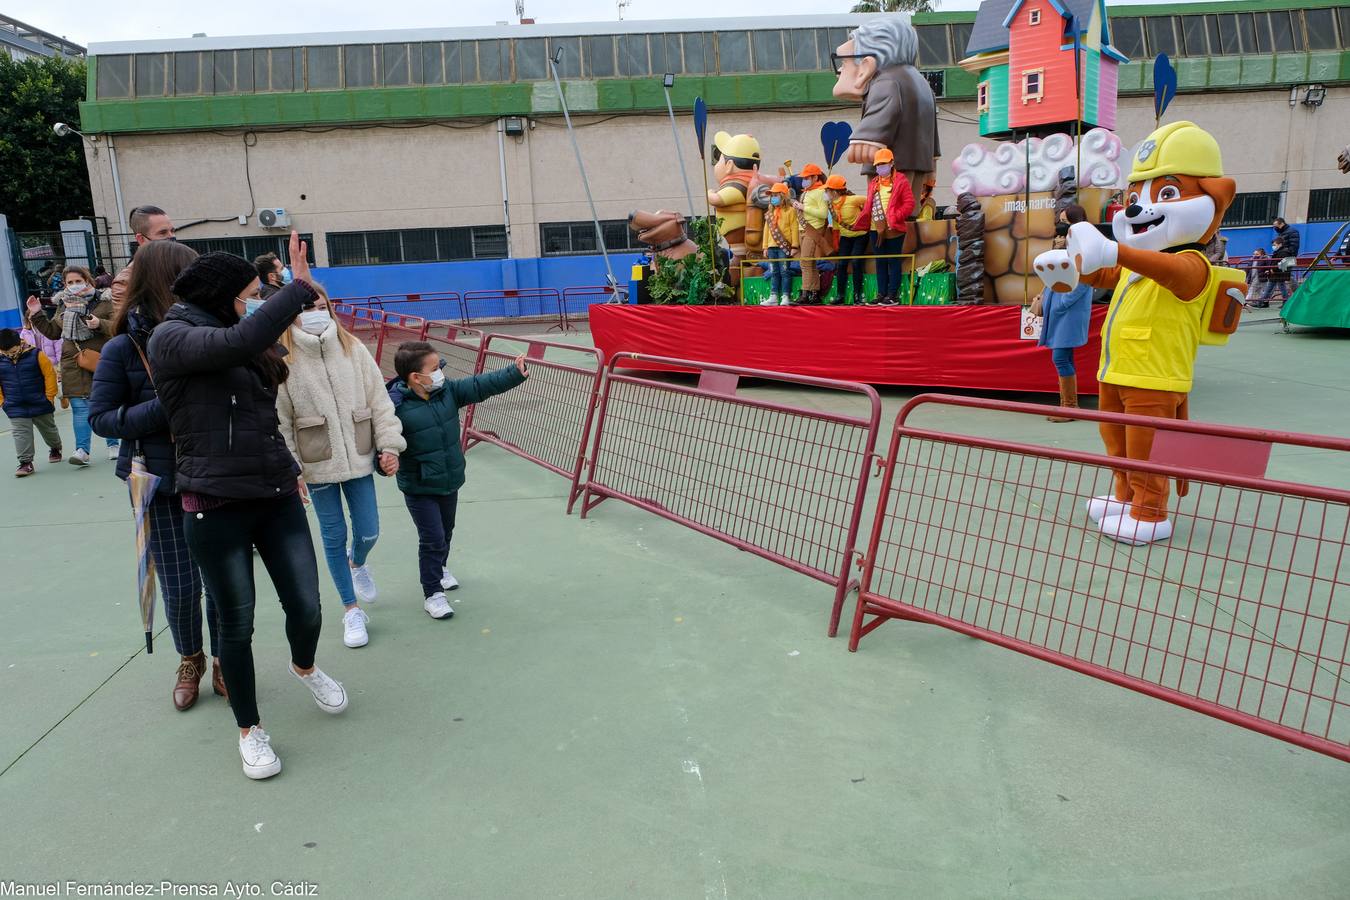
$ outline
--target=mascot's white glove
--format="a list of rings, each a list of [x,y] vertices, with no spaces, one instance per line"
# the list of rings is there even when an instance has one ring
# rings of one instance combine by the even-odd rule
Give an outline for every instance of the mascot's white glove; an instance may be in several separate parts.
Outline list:
[[[1082,275],[1118,265],[1118,244],[1106,238],[1092,223],[1080,222],[1070,226],[1068,238],[1068,255]]]

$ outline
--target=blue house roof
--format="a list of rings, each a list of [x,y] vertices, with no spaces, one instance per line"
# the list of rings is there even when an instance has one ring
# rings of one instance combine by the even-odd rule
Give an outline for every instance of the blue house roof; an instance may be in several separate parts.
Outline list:
[[[986,0],[979,7],[976,18],[966,50],[966,56],[1009,49],[1009,26],[1025,0]],[[1115,58],[1123,58],[1110,47],[1109,23],[1105,7],[1105,0],[1048,0],[1064,18],[1075,17],[1084,33],[1091,19],[1094,3],[1100,5],[1100,17],[1102,25],[1101,41],[1104,53]]]

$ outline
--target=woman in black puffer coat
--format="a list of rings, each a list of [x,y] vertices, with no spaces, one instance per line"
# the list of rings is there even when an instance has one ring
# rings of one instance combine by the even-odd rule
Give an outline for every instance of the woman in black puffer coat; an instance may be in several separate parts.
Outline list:
[[[256,272],[250,262],[222,252],[199,256],[173,283],[178,300],[151,336],[148,357],[175,441],[177,486],[183,495],[186,539],[219,610],[221,668],[240,735],[238,744],[245,776],[258,780],[277,774],[282,767],[261,724],[257,704],[251,643],[256,595],[252,551],[256,548],[278,594],[285,615],[292,673],[309,689],[321,710],[336,714],[348,708],[345,688],[314,665],[321,624],[317,560],[307,518],[298,492],[300,471],[278,429],[277,389],[289,372],[276,342],[317,293],[310,285],[305,246],[294,231],[289,242],[294,281],[263,302]]]
[[[177,276],[199,255],[188,247],[170,240],[148,243],[137,255],[126,300],[112,319],[113,338],[104,346],[92,383],[89,414],[94,433],[122,441],[115,474],[126,481],[135,455],[143,456],[148,471],[162,479],[146,513],[150,526],[150,547],[174,644],[181,657],[172,694],[174,706],[182,712],[195,704],[206,665],[202,636],[202,581],[197,565],[189,553],[183,527],[182,502],[175,483],[175,452],[167,417],[145,365],[146,350],[152,333],[175,302],[170,288]],[[210,592],[206,593],[206,617],[212,661],[212,687],[217,695],[227,694],[219,666],[217,616]]]

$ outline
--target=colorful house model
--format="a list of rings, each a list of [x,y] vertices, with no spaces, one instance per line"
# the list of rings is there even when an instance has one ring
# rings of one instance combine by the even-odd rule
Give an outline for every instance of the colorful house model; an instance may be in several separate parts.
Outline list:
[[[981,136],[1002,137],[1013,133],[1043,135],[1058,132],[1074,133],[1076,120],[1082,119],[1082,132],[1096,126],[1115,129],[1118,64],[1129,60],[1112,48],[1104,0],[986,0],[980,5],[962,67],[978,76],[977,99]],[[1080,58],[1077,68],[1082,74],[1081,100],[1075,88],[1075,30]]]

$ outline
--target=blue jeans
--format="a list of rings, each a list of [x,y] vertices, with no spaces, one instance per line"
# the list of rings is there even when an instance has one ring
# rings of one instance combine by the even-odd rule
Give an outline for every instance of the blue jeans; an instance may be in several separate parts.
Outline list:
[[[357,602],[347,552],[347,522],[342,502],[345,495],[351,522],[351,561],[357,566],[362,566],[378,540],[380,526],[373,475],[339,483],[307,485],[313,505],[318,517],[328,567],[344,606],[352,606]]]
[[[76,444],[76,448],[84,450],[87,454],[91,450],[92,434],[88,416],[89,400],[84,397],[69,397],[71,407]],[[116,448],[121,444],[119,439],[106,439],[107,448]]]
[[[905,237],[902,235],[894,238],[883,239],[875,252],[880,256],[893,256],[894,258],[876,258],[877,284],[877,297],[888,297],[896,299],[901,287],[901,273],[902,261],[898,256],[903,250]]]
[[[771,262],[767,264],[770,293],[782,297],[790,295],[793,278],[787,262]],[[783,260],[788,258],[787,252],[777,246],[766,249],[766,259],[771,260]]]
[[[1059,377],[1071,377],[1076,375],[1074,356],[1075,348],[1052,348],[1052,360]]]

